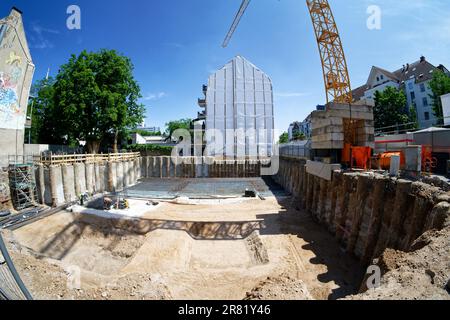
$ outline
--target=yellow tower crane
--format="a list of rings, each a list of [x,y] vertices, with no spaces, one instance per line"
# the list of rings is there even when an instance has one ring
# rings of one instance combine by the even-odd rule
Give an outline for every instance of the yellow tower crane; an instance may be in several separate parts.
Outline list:
[[[342,44],[332,11],[327,0],[306,0],[307,4],[312,21],[319,49],[321,60],[326,93],[327,103],[333,101],[339,103],[352,103],[353,99],[349,75],[346,61]],[[223,47],[227,46],[251,0],[243,0],[239,10],[227,35],[223,43]]]

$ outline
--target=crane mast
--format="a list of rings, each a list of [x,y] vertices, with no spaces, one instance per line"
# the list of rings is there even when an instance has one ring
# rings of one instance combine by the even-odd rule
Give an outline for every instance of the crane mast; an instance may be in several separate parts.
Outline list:
[[[353,103],[352,93],[347,65],[342,44],[332,11],[327,0],[306,0],[313,25],[321,59],[327,102],[328,103],[333,101],[339,103]],[[223,47],[227,46],[251,0],[244,0],[223,43]]]
[[[311,17],[317,41],[323,70],[323,74],[327,98],[327,103],[333,101],[340,103],[352,103],[353,99],[348,69],[342,44],[335,20],[329,4],[327,0],[307,0],[307,4]]]

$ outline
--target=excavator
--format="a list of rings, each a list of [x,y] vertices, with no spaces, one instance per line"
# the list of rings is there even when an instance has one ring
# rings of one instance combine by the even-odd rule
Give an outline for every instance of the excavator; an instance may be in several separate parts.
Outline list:
[[[322,65],[323,76],[326,94],[326,99],[327,103],[332,102],[347,104],[353,104],[353,99],[351,85],[347,64],[342,43],[336,23],[330,6],[328,0],[305,0],[311,17]],[[356,130],[352,121],[347,121],[344,127],[345,146],[342,152],[341,161],[351,165],[356,162],[358,166],[368,167],[370,159],[370,151],[365,147],[354,147],[356,136]],[[252,0],[243,0],[229,31],[226,36],[222,46],[227,47],[230,41],[251,1]]]

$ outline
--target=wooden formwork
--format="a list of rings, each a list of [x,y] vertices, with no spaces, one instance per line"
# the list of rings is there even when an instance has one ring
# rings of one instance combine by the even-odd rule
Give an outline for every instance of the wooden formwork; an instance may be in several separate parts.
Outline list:
[[[103,154],[78,154],[56,155],[42,155],[34,160],[48,166],[53,165],[63,164],[84,163],[94,163],[105,162],[109,161],[118,162],[129,161],[134,160],[140,157],[140,152],[134,152],[132,153]]]

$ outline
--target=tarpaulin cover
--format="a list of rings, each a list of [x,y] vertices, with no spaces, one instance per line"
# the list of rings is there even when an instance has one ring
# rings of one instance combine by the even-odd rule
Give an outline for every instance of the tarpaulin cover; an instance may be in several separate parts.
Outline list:
[[[274,139],[274,116],[272,84],[270,78],[243,57],[237,56],[221,69],[209,77],[206,99],[207,106],[206,111],[206,139],[208,147],[208,155],[230,158],[253,156],[266,157],[272,155],[272,146]]]

